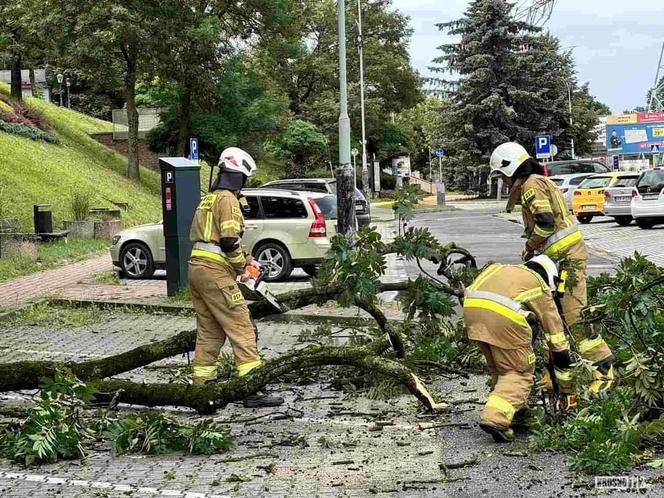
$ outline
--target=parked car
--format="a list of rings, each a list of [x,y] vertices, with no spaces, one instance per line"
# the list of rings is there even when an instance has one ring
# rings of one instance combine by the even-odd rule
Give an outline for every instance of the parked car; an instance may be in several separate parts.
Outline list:
[[[546,174],[550,177],[557,176],[581,173],[593,173],[597,174],[604,173],[610,173],[610,168],[600,162],[593,160],[566,160],[564,161],[555,161],[544,164]]]
[[[573,195],[572,210],[578,221],[583,224],[590,223],[594,216],[603,216],[604,202],[605,198],[604,194],[604,190],[608,187],[612,186],[619,177],[625,173],[615,172],[611,173],[594,175],[584,180],[575,191]]]
[[[557,186],[565,201],[567,208],[572,212],[572,205],[573,193],[584,180],[595,173],[578,173],[574,174],[550,177],[550,180]]]
[[[641,228],[648,229],[657,224],[664,224],[664,168],[657,168],[642,172],[632,192],[631,207],[631,214],[637,225]]]
[[[251,209],[245,216],[245,230],[243,242],[249,252],[268,270],[265,279],[269,281],[281,280],[288,277],[294,268],[301,268],[312,277],[331,245],[329,238],[336,233],[336,196],[319,192],[299,192],[276,189],[246,189],[242,191]],[[157,269],[165,269],[165,244],[162,223],[158,222],[124,230],[113,237],[113,244],[110,250],[113,262],[130,279],[150,278]]]
[[[329,193],[336,196],[337,192],[336,178],[295,178],[290,179],[277,180],[265,183],[258,188],[272,188],[285,189],[299,191],[308,191]],[[368,201],[360,190],[356,188],[354,193],[355,201],[356,217],[359,227],[367,226],[371,223],[370,206]]]
[[[612,185],[604,190],[605,199],[603,212],[607,216],[613,217],[618,224],[622,226],[627,226],[632,222],[631,209],[631,205],[632,193],[639,177],[639,173],[624,173],[618,177]]]

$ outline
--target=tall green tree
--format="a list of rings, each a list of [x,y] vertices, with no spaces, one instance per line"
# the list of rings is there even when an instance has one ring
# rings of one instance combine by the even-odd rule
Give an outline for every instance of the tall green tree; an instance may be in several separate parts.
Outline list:
[[[445,108],[442,124],[449,154],[446,161],[446,177],[457,187],[463,189],[482,189],[486,184],[489,156],[497,145],[507,141],[516,141],[533,150],[534,137],[541,132],[551,135],[560,148],[569,154],[571,139],[575,140],[577,151],[582,153],[590,150],[593,133],[601,106],[589,93],[587,86],[579,88],[571,54],[561,51],[559,41],[549,34],[540,34],[539,28],[514,19],[512,4],[504,0],[473,0],[461,20],[438,25],[440,29],[458,37],[459,41],[441,46],[442,55],[434,60],[436,70],[444,75],[436,80],[443,87],[448,88],[451,105]],[[570,124],[569,95],[572,99],[574,124]]]
[[[252,56],[265,72],[288,96],[292,115],[313,123],[327,135],[331,149],[336,151],[338,108],[338,52],[336,2],[332,0],[305,0],[294,3],[290,20],[291,30],[258,45]],[[390,115],[415,105],[422,99],[419,76],[412,66],[408,55],[408,46],[412,32],[408,18],[393,8],[392,0],[374,0],[363,3],[363,40],[365,75],[365,99],[368,147],[369,153],[378,153],[384,128],[391,120]],[[360,120],[359,73],[359,61],[356,23],[357,19],[357,3],[347,2],[349,110],[355,140],[359,140]]]
[[[438,24],[439,29],[459,37],[459,41],[441,46],[443,54],[434,60],[435,70],[458,77],[452,97],[452,103],[445,116],[449,134],[447,166],[447,179],[462,188],[468,188],[473,184],[482,184],[491,151],[499,144],[517,137],[524,127],[519,121],[516,106],[523,100],[531,101],[536,98],[535,92],[521,82],[519,55],[528,50],[526,35],[535,33],[538,29],[513,18],[511,13],[512,5],[503,0],[473,0],[461,20]]]

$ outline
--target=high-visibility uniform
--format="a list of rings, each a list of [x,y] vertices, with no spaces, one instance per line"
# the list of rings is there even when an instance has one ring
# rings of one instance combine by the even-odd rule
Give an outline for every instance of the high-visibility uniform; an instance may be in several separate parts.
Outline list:
[[[568,351],[569,344],[550,289],[537,273],[523,266],[493,264],[484,270],[466,290],[463,309],[469,339],[474,340],[486,359],[492,379],[493,387],[481,415],[481,422],[503,430],[508,430],[515,413],[525,406],[534,381],[535,355],[533,348],[533,333],[529,321],[536,320],[541,324],[549,349],[552,353]],[[564,392],[571,392],[571,371],[567,368],[555,368],[555,375],[559,385]]]
[[[248,308],[237,284],[237,276],[243,273],[246,265],[251,261],[240,241],[244,230],[244,217],[236,194],[228,190],[216,190],[203,197],[195,213],[189,237],[194,244],[189,262],[189,282],[193,303],[197,316],[197,336],[193,367],[193,379],[197,384],[217,378],[216,361],[227,336],[230,340],[238,373],[241,377],[262,363],[257,351],[256,339]],[[233,247],[223,251],[219,241],[228,243],[229,239],[236,241]]]
[[[522,214],[527,237],[526,246],[527,251],[545,254],[556,262],[567,261],[569,273],[575,276],[568,284],[561,302],[562,312],[572,334],[577,342],[579,353],[585,358],[595,363],[604,361],[612,356],[611,350],[600,335],[595,336],[590,328],[577,323],[580,317],[582,308],[587,304],[586,280],[588,252],[582,233],[570,215],[563,198],[555,184],[543,176],[534,174],[516,180],[513,186],[514,197],[520,195],[522,207]]]

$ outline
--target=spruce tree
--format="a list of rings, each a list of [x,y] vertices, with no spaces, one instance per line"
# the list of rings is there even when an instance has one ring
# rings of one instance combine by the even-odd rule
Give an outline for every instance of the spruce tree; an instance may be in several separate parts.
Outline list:
[[[431,69],[459,76],[452,94],[452,104],[444,117],[451,143],[445,144],[450,154],[446,162],[446,179],[457,187],[465,190],[478,188],[486,184],[487,166],[491,152],[497,145],[523,135],[527,124],[516,114],[521,102],[536,101],[537,97],[520,73],[522,66],[520,56],[527,52],[531,39],[528,35],[536,33],[538,28],[514,19],[512,12],[512,5],[504,0],[473,0],[462,19],[438,25],[439,29],[461,37],[458,42],[440,46],[444,54],[433,61],[439,66]]]

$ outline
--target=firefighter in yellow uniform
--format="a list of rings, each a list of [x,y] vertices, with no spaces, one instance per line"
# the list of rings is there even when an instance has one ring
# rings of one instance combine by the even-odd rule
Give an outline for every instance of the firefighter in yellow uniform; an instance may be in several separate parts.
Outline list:
[[[592,329],[579,323],[582,308],[587,304],[586,276],[588,252],[582,233],[570,215],[563,198],[555,184],[545,177],[542,166],[532,158],[522,146],[512,141],[498,146],[491,156],[490,165],[493,173],[502,175],[504,180],[511,188],[508,212],[520,199],[527,240],[522,255],[525,260],[536,254],[543,254],[548,256],[562,267],[569,264],[569,273],[575,275],[568,284],[561,302],[563,317],[576,341],[580,355],[593,362],[595,368],[591,391],[598,393],[607,391],[614,383],[613,355],[608,345],[599,335],[594,335]]]
[[[544,332],[561,397],[561,408],[570,409],[576,405],[571,378],[569,345],[553,295],[558,283],[558,272],[555,264],[548,256],[540,255],[519,266],[498,264],[493,264],[486,268],[466,290],[463,309],[469,339],[475,342],[486,359],[492,379],[493,387],[480,417],[480,427],[493,436],[495,442],[508,442],[514,438],[512,426],[528,414],[527,401],[534,382],[535,354],[533,347],[533,322],[537,322]]]
[[[261,365],[262,361],[257,351],[256,336],[247,305],[236,282],[248,279],[247,265],[261,267],[246,251],[241,240],[244,229],[244,219],[239,197],[248,177],[256,170],[256,164],[248,153],[238,148],[231,147],[222,152],[219,162],[219,174],[209,193],[202,199],[195,213],[191,228],[190,237],[194,244],[189,262],[189,284],[197,317],[197,336],[193,367],[193,380],[197,385],[216,380],[218,375],[216,362],[227,337],[232,347],[238,375],[243,376]],[[283,398],[259,393],[243,400],[246,407],[276,406],[283,403]]]

